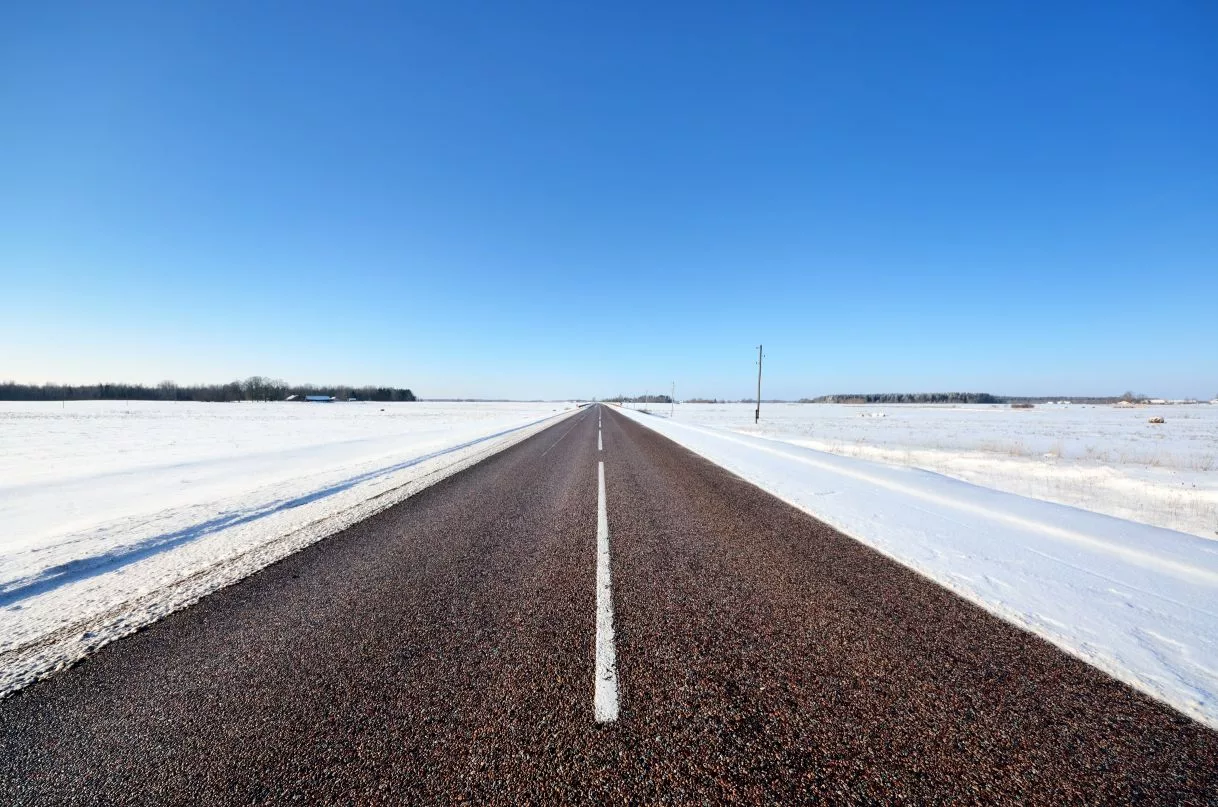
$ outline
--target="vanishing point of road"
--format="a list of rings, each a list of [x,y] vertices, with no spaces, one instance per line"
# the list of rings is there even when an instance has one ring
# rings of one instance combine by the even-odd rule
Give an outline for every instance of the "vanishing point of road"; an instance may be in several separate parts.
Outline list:
[[[419,804],[792,803],[1218,803],[1218,734],[967,602],[606,407],[594,406],[487,460],[98,652],[87,660],[0,702],[0,804]]]

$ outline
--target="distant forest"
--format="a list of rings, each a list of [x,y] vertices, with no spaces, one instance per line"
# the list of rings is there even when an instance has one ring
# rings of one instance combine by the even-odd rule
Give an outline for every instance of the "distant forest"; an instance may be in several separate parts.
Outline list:
[[[829,395],[808,399],[801,399],[800,403],[830,403],[861,404],[938,403],[993,404],[1022,403],[1045,403],[1066,400],[1076,403],[1099,404],[1112,403],[1122,400],[1132,400],[1136,397],[1130,393],[1120,396],[1097,397],[1093,396],[1044,396],[1040,397],[1018,396],[997,396],[986,393],[947,392],[949,393],[885,393]]]
[[[620,395],[604,399],[606,402],[625,403],[646,403],[667,404],[672,403],[672,398],[668,395],[655,395],[629,396]]]
[[[727,399],[707,398],[690,398],[679,402],[681,403],[698,404],[756,404],[756,398]],[[792,403],[786,399],[762,399],[762,404]],[[806,403],[811,401],[810,400],[806,399],[798,402]]]
[[[947,392],[945,393],[884,393],[829,395],[811,399],[800,399],[805,403],[855,403],[878,404],[913,403],[957,403],[980,404],[1008,403],[1008,399],[1001,398],[987,393]]]
[[[281,401],[291,396],[320,395],[331,396],[341,400],[349,398],[382,402],[400,402],[415,401],[416,397],[410,389],[368,386],[358,387],[343,385],[291,385],[284,381],[260,376],[253,376],[244,380],[212,385],[179,385],[172,381],[164,381],[154,387],[138,384],[116,383],[101,383],[90,385],[64,385],[54,384],[34,385],[0,382],[0,400],[16,401],[113,400],[151,400],[217,402],[248,401]]]

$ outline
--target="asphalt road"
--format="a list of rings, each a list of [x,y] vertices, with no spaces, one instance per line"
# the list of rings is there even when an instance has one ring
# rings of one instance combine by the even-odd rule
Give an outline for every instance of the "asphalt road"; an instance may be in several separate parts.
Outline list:
[[[0,702],[0,804],[363,803],[805,803],[809,802],[1218,803],[1218,735],[985,612],[605,407],[595,407],[97,653],[79,665]],[[598,508],[603,500],[609,536],[598,541]]]

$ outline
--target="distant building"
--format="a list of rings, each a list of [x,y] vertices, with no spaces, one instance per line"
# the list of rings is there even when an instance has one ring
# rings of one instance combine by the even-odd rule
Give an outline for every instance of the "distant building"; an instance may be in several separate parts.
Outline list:
[[[1152,404],[1160,405],[1169,403],[1166,399],[1161,399],[1155,398],[1157,399],[1151,399],[1146,402]]]
[[[304,395],[304,400],[308,402],[323,402],[325,403],[332,402],[336,399],[332,396],[320,395]]]

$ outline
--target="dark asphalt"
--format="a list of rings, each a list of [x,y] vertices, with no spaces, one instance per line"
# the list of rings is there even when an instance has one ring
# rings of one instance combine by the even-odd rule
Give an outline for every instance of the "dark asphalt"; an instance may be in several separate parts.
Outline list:
[[[82,664],[0,702],[0,804],[431,803],[844,803],[1109,803],[1218,804],[1218,735],[994,617],[603,406],[605,451],[597,452],[595,407],[97,653]],[[593,722],[597,460],[605,461],[622,718],[604,726]]]

